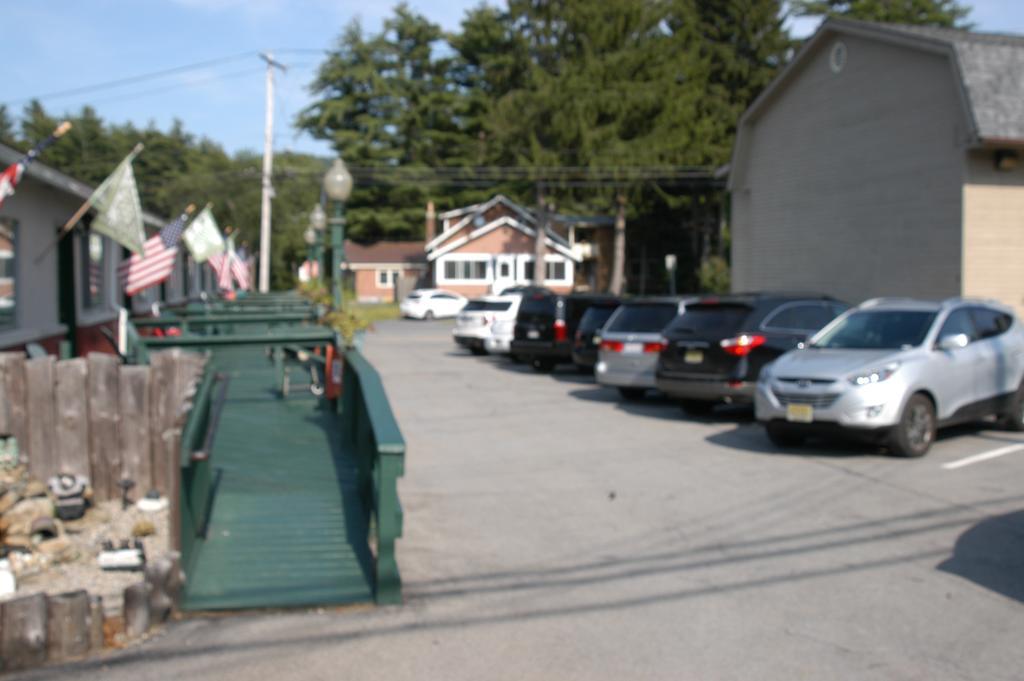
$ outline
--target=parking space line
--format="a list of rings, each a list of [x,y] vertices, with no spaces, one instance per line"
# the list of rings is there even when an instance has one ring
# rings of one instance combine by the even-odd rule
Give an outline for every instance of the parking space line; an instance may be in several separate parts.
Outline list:
[[[948,470],[952,470],[1020,451],[1024,451],[1024,444],[1021,443],[999,448],[978,454],[970,456],[951,462],[943,464],[942,468]]]

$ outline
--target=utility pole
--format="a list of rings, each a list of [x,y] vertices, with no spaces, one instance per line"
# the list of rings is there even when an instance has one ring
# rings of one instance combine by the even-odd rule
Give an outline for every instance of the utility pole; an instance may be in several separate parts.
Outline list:
[[[625,283],[625,253],[626,249],[625,238],[625,215],[626,197],[620,190],[616,198],[617,204],[617,211],[614,225],[613,258],[610,288],[610,292],[615,295],[622,295]]]
[[[274,60],[272,53],[262,53],[258,56],[266,62],[266,92],[264,149],[262,179],[260,237],[259,284],[259,291],[266,294],[269,290],[271,253],[271,202],[273,191],[271,180],[273,161],[273,114],[274,106],[273,89],[274,85],[273,72],[275,67],[285,71],[287,67]]]
[[[534,253],[534,268],[533,285],[540,287],[545,286],[546,264],[545,258],[546,250],[546,235],[548,220],[548,215],[543,181],[538,181],[536,186],[537,204],[536,235]]]

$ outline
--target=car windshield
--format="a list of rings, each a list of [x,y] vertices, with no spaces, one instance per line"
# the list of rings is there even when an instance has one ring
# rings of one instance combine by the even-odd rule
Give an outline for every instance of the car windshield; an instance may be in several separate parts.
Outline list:
[[[900,349],[918,346],[923,342],[936,316],[936,312],[900,310],[865,310],[853,313],[842,319],[834,326],[828,328],[811,342],[811,347],[831,349]]]
[[[723,338],[737,332],[751,312],[751,308],[745,305],[729,304],[699,304],[688,306],[682,315],[676,318],[665,331],[677,336],[684,336],[691,335],[702,338]]]
[[[492,301],[470,300],[463,309],[463,312],[499,311],[505,311],[509,310],[511,306],[511,302],[507,301]]]
[[[591,307],[586,310],[579,324],[579,331],[588,332],[594,331],[602,327],[612,314],[616,308],[612,307],[605,307]]]
[[[677,315],[679,307],[676,303],[664,303],[662,304],[627,304],[620,307],[617,313],[605,328],[606,332],[655,333],[662,331]]]

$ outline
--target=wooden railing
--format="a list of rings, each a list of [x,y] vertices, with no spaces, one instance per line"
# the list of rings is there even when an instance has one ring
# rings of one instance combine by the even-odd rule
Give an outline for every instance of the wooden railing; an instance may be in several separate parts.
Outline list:
[[[403,532],[403,512],[398,495],[397,480],[404,472],[405,442],[391,409],[378,373],[356,349],[345,352],[341,401],[341,435],[356,456],[362,502],[370,520],[370,530],[375,548],[375,597],[378,604],[396,604],[402,601],[400,576],[395,555],[395,543]]]
[[[177,496],[179,508],[177,516],[179,520],[178,534],[183,568],[186,574],[190,574],[200,543],[205,537],[214,490],[214,483],[211,456],[218,418],[224,401],[228,383],[227,376],[216,374],[208,364],[206,371],[194,397],[192,408],[181,435],[180,454],[180,488]]]

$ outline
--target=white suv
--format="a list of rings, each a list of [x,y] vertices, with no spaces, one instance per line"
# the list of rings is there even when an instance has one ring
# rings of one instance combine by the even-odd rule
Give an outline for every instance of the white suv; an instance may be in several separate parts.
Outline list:
[[[1024,431],[1024,330],[1011,310],[995,302],[958,299],[936,302],[896,299],[874,299],[846,312],[815,335],[805,347],[788,352],[763,368],[757,385],[755,405],[757,419],[766,425],[769,438],[779,446],[795,445],[814,432],[840,431],[886,444],[893,453],[904,456],[923,456],[933,443],[937,427],[995,417],[1005,428]]]
[[[522,296],[517,294],[493,295],[469,301],[456,318],[456,325],[453,331],[454,340],[458,345],[468,348],[473,354],[498,353],[508,353],[513,335],[515,322]]]

